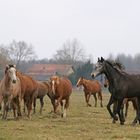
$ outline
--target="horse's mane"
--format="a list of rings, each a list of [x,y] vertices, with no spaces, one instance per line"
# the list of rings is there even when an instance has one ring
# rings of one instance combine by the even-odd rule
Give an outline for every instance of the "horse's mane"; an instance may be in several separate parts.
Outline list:
[[[112,67],[120,74],[124,77],[126,78],[135,78],[140,79],[140,74],[130,74],[123,70],[119,70],[113,66],[113,64],[109,61],[108,60],[106,61],[110,66],[111,64],[111,68]],[[132,77],[132,76],[133,76],[134,77]]]
[[[113,65],[113,66],[117,66],[120,70],[125,70],[125,66],[119,61],[114,60],[116,61],[109,59],[105,60],[107,61]]]
[[[120,71],[118,68],[114,67],[114,64],[111,64],[113,63],[107,60],[105,61],[118,73],[122,75],[126,74],[129,75],[129,74],[125,72],[120,69]]]

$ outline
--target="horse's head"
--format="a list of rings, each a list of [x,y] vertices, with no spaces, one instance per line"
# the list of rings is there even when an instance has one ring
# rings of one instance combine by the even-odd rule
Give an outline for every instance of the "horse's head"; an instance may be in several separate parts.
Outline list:
[[[100,60],[98,57],[98,60],[96,64],[95,65],[95,71],[91,73],[91,77],[94,78],[99,75],[103,73],[104,73],[105,65],[105,61],[103,57],[102,56]]]
[[[6,75],[7,75],[9,79],[10,79],[12,83],[16,83],[17,78],[16,75],[16,66],[14,65],[6,65],[5,74]]]
[[[78,87],[83,84],[83,77],[80,77],[77,82],[76,86]]]
[[[60,82],[60,78],[57,76],[53,76],[50,78],[50,82],[53,94],[55,95],[55,93],[56,89]]]

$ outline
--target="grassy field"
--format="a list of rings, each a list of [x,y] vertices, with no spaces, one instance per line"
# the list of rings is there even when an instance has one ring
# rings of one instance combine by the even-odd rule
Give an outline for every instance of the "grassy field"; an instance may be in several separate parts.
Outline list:
[[[107,111],[106,106],[110,95],[108,94],[103,94],[103,103],[104,107],[102,109],[100,106],[98,101],[98,106],[95,108],[93,105],[94,101],[92,96],[90,102],[92,105],[92,107],[86,107],[84,96],[83,92],[73,92],[71,96],[70,105],[70,107],[67,112],[67,118],[65,119],[60,117],[60,116],[48,113],[52,110],[52,107],[50,101],[46,95],[45,99],[45,103],[42,116],[39,113],[39,109],[40,105],[38,100],[37,108],[37,112],[34,116],[33,114],[31,120],[29,120],[24,116],[18,120],[14,120],[12,116],[12,112],[9,112],[8,116],[8,120],[1,120],[0,118],[0,140],[36,140],[108,140],[110,139],[119,140],[140,139],[140,126],[136,125],[135,127],[131,126],[131,123],[135,116],[135,113],[130,104],[130,106],[128,114],[128,118],[127,118],[124,126],[121,126],[118,121],[116,124],[112,124],[112,121]]]

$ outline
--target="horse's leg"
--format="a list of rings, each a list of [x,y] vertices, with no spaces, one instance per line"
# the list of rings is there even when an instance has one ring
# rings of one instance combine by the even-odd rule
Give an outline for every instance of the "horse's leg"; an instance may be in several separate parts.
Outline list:
[[[119,98],[121,99],[118,99],[117,112],[119,116],[120,124],[123,125],[125,121],[125,119],[123,113],[123,98]],[[122,112],[121,110],[122,108]]]
[[[1,95],[0,97],[0,111],[2,107],[2,105],[3,97]]]
[[[115,101],[112,95],[112,93],[109,100],[109,101],[107,105],[107,109],[112,118],[116,121],[118,120],[118,117],[112,112],[110,107]]]
[[[35,95],[35,92],[33,93],[32,94],[28,100],[28,114],[27,116],[30,120],[31,118],[30,113],[32,109],[32,104],[34,100],[35,96],[34,98]]]
[[[51,101],[53,108],[54,114],[56,111],[55,99],[51,99]]]
[[[21,111],[21,98],[17,98],[16,105],[17,103],[17,116],[22,116]]]
[[[42,114],[42,109],[44,105],[43,98],[44,97],[40,97],[40,114]]]
[[[115,100],[113,104],[113,113],[116,117],[117,111],[117,106],[118,104],[116,100]],[[113,118],[113,121],[111,122],[116,123],[116,119]]]
[[[33,112],[35,115],[36,111],[36,96],[33,100],[33,108],[34,106]]]
[[[5,119],[6,109],[6,102],[4,100],[3,111],[2,119]]]
[[[136,105],[137,103],[136,110],[136,116],[132,123],[132,125],[135,125],[139,119],[139,125],[140,123],[140,97],[137,97],[137,101]]]
[[[60,103],[61,105],[61,117],[63,117],[64,111],[64,105],[62,99]]]
[[[55,104],[55,113],[57,113],[57,111],[60,101],[61,103],[62,97],[60,96],[57,100],[57,102]]]
[[[126,98],[126,100],[124,99],[123,103],[125,106],[125,117],[126,119],[128,112],[129,102]]]
[[[91,106],[91,104],[89,104],[90,94],[90,93],[85,92],[85,101],[86,99],[87,106]]]
[[[98,96],[100,100],[100,106],[103,107],[102,100],[102,94],[101,90],[98,94]]]
[[[17,99],[12,100],[12,106],[14,118],[16,118],[16,106],[15,101]]]
[[[66,112],[69,106],[69,97],[67,97],[66,100],[65,104],[64,109],[63,117],[66,118]]]
[[[25,110],[27,109],[24,109],[28,106],[26,104],[27,100],[26,102],[27,98],[26,100],[24,96],[23,102],[24,106],[23,104],[23,112],[25,115]]]
[[[93,94],[93,96],[95,100],[95,107],[97,107],[97,99],[96,94],[97,93]]]

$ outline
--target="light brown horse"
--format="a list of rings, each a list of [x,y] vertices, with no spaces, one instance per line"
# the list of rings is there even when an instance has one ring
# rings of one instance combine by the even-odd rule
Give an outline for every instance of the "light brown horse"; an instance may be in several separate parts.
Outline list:
[[[36,99],[39,98],[40,100],[40,114],[42,114],[42,109],[44,105],[43,99],[45,95],[51,95],[52,93],[51,94],[52,90],[51,92],[51,86],[49,82],[47,81],[37,81],[38,91],[36,92],[33,104],[34,108],[34,112],[35,114],[36,103]]]
[[[57,109],[59,105],[59,103],[61,104],[62,114],[61,116],[64,117],[66,117],[66,111],[69,106],[69,99],[72,92],[72,85],[69,79],[65,77],[53,76],[50,78],[52,90],[51,101],[53,105],[54,111],[56,114],[57,110]],[[65,100],[65,105],[63,104],[63,100]]]
[[[0,103],[1,103],[3,99],[4,105],[3,110],[3,114],[2,118],[5,119],[7,118],[8,109],[12,107],[15,119],[16,117],[21,115],[20,105],[21,101],[21,86],[19,78],[16,75],[16,70],[15,65],[7,65],[5,70],[5,74],[3,78],[0,83],[0,95],[1,95],[0,99]],[[16,110],[17,108],[17,112],[16,114]]]
[[[21,95],[23,100],[24,98],[24,102],[27,108],[28,112],[27,117],[30,118],[30,113],[32,108],[32,104],[34,99],[34,97],[37,91],[37,82],[32,78],[31,77],[21,73],[22,72],[17,71],[17,73],[16,73],[18,78],[20,79],[21,85]]]
[[[100,106],[103,107],[102,100],[102,92],[101,83],[100,85],[99,81],[96,80],[92,81],[94,80],[89,80],[85,79],[82,77],[81,76],[78,80],[76,85],[77,87],[82,86],[84,87],[85,99],[85,100],[87,104],[87,106],[91,106],[91,104],[89,104],[89,100],[91,95],[93,95],[93,96],[95,99],[95,108],[97,105],[97,100],[96,93],[98,93],[98,97],[100,100]]]

